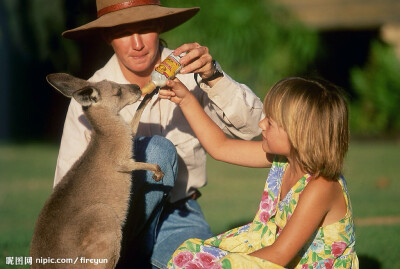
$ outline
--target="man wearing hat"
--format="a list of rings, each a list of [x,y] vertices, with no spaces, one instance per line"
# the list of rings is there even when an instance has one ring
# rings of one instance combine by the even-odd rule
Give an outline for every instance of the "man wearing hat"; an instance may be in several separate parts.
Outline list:
[[[131,207],[126,222],[120,260],[117,268],[166,268],[166,264],[176,248],[186,239],[195,237],[205,239],[213,236],[196,200],[199,196],[198,189],[206,185],[206,153],[195,136],[177,105],[155,95],[147,106],[142,115],[135,144],[134,154],[136,160],[159,164],[165,174],[164,178],[159,184],[152,180],[151,173],[139,171],[134,173]],[[89,81],[100,81],[105,79],[124,84],[134,83],[142,87],[150,81],[150,75],[154,68],[173,51],[160,45],[159,34],[167,31],[185,22],[196,14],[200,8],[164,8],[158,0],[96,0],[98,18],[87,24],[63,33],[64,37],[72,39],[96,38],[100,37],[111,45],[115,53],[103,68],[95,72]],[[183,67],[177,77],[195,94],[209,116],[229,135],[245,139],[251,139],[260,133],[258,123],[262,116],[262,104],[258,97],[245,85],[236,82],[226,74],[208,52],[208,48],[195,43],[187,43],[174,50],[175,55],[187,53],[180,61]],[[58,183],[73,164],[84,151],[90,140],[90,128],[83,114],[81,106],[72,99],[67,114],[57,164],[54,184]],[[120,113],[127,122],[131,121],[139,102],[123,108]],[[160,95],[169,90],[165,88],[160,90]]]

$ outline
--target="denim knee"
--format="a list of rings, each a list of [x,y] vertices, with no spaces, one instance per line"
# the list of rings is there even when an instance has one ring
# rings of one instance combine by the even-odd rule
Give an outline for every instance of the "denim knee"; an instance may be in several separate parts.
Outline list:
[[[170,158],[171,162],[171,163],[176,162],[177,157],[177,153],[176,149],[174,145],[171,141],[166,138],[161,136],[156,135],[151,137],[150,138],[146,151],[149,153],[155,153],[159,155],[157,156],[162,156]]]

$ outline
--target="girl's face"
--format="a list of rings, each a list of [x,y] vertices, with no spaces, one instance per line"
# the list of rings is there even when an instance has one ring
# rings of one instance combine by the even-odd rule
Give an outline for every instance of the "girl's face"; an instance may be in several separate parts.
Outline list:
[[[259,122],[259,126],[262,130],[263,141],[262,146],[265,153],[280,155],[284,156],[289,157],[291,148],[290,142],[286,131],[281,127],[271,118],[266,117]]]
[[[109,36],[110,42],[117,56],[123,71],[129,71],[138,74],[146,74],[150,72],[154,69],[154,65],[159,61],[159,26],[150,23],[144,24],[138,24],[133,27],[131,26],[121,27],[114,32]]]

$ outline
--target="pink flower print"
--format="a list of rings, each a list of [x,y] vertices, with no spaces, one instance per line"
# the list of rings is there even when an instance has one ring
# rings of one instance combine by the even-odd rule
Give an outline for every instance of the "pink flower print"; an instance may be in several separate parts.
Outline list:
[[[262,195],[261,199],[261,203],[262,203],[268,199],[269,195],[268,191],[269,190],[265,189]]]
[[[269,211],[270,210],[272,205],[271,205],[270,201],[264,201],[266,202],[261,202],[261,209],[267,211]]]
[[[218,268],[217,264],[215,264],[216,259],[217,261],[216,257],[209,253],[205,252],[201,252],[196,254],[196,259],[197,259],[201,262],[199,263],[203,266],[200,268],[209,269],[216,269]]]
[[[212,255],[208,253],[201,252],[196,254],[195,259],[190,261],[185,265],[185,269],[220,269],[223,267],[222,266],[218,259],[217,259]]]
[[[309,268],[317,268],[332,269],[333,267],[334,259],[328,259],[324,260],[320,260],[313,263],[312,266],[307,267]],[[306,266],[305,268],[307,268]]]
[[[341,241],[339,242],[334,242],[332,245],[332,253],[335,258],[339,257],[344,251],[345,250],[347,246],[346,242]]]
[[[259,216],[260,222],[264,223],[265,224],[267,223],[270,217],[269,212],[265,211],[262,211]]]
[[[273,203],[273,207],[276,208],[276,206],[278,203],[278,198],[277,197],[272,201]]]
[[[333,268],[334,259],[328,259],[324,261],[324,264],[326,269],[330,269]]]
[[[301,268],[302,269],[309,269],[309,265],[307,264],[303,264]]]
[[[185,269],[202,269],[203,267],[202,268],[198,260],[193,260],[191,261],[190,261],[186,264]]]
[[[262,199],[260,203],[260,208],[261,210],[270,211],[273,206],[275,201],[271,199],[273,198],[267,194],[269,193],[265,191],[263,195]]]
[[[179,267],[184,267],[188,262],[192,260],[194,256],[191,252],[187,251],[182,251],[184,252],[181,252],[176,256],[173,258],[173,263]]]

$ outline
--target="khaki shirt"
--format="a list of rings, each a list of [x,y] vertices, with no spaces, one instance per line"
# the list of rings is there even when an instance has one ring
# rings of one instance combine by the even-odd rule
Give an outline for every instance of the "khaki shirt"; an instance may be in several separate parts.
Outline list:
[[[178,172],[176,183],[171,193],[170,200],[173,202],[191,195],[195,189],[203,187],[206,183],[206,153],[191,129],[179,107],[169,100],[160,99],[155,95],[143,112],[138,129],[138,136],[148,136],[159,135],[167,138],[175,145],[179,157]],[[262,116],[262,103],[259,99],[246,85],[237,83],[225,74],[212,89],[202,82],[201,89],[197,86],[193,74],[178,74],[177,76],[197,98],[206,112],[227,135],[248,140],[260,134],[258,124]],[[56,185],[85,150],[90,140],[91,134],[91,128],[83,113],[82,107],[72,98],[66,118],[56,168],[54,183]],[[107,64],[88,80],[96,82],[105,79],[123,84],[130,84],[124,77],[120,69],[116,55],[113,55]],[[122,109],[120,114],[126,121],[130,122],[140,102],[139,101]],[[162,59],[166,58],[172,51],[164,48],[162,52]]]

